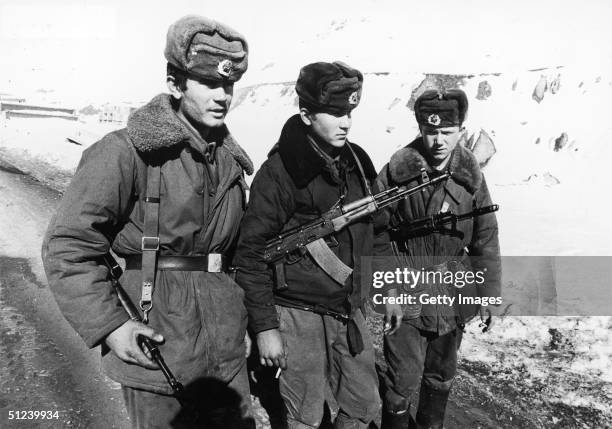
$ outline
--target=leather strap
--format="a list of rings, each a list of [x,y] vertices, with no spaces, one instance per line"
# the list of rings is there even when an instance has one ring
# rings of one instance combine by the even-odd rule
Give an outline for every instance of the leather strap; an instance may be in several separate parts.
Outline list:
[[[148,323],[148,314],[151,310],[153,306],[152,297],[155,283],[156,261],[160,243],[159,234],[159,214],[161,171],[160,165],[147,165],[147,183],[146,196],[144,200],[144,220],[143,235],[141,243],[142,255],[141,263],[142,271],[142,285],[141,290],[140,307],[143,312],[143,322]]]
[[[367,197],[373,195],[367,178],[365,175],[365,172],[361,163],[358,157],[354,151],[350,143],[347,140],[346,144],[352,155],[355,161],[361,176],[363,184],[364,184],[364,189]]]

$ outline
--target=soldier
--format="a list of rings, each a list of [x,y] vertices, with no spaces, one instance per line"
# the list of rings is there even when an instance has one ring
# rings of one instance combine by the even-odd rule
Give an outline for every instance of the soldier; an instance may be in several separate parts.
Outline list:
[[[369,194],[370,182],[377,177],[370,159],[363,149],[346,139],[352,124],[351,113],[360,101],[363,76],[359,71],[339,62],[318,62],[302,67],[296,85],[300,111],[285,122],[279,139],[253,180],[248,208],[242,223],[236,257],[237,281],[244,288],[250,326],[256,334],[261,364],[282,369],[279,382],[280,390],[286,409],[289,428],[317,428],[322,420],[326,401],[335,416],[336,428],[364,428],[379,415],[380,403],[373,347],[364,321],[364,304],[368,297],[368,288],[360,286],[358,266],[362,255],[372,255],[374,244],[373,225],[370,219],[350,225],[327,241],[337,263],[354,268],[353,274],[344,279],[320,265],[310,253],[290,256],[276,279],[262,257],[265,242],[282,232],[318,218],[340,200],[347,204]],[[390,249],[387,237],[378,244]]]
[[[243,36],[225,25],[203,17],[188,15],[169,26],[165,51],[169,94],[160,94],[130,116],[126,128],[110,133],[85,151],[72,181],[47,232],[43,246],[43,259],[50,286],[62,312],[89,347],[102,346],[103,366],[110,377],[120,383],[133,426],[140,428],[165,428],[182,424],[174,417],[185,414],[156,365],[138,345],[138,336],[147,337],[160,344],[160,351],[180,382],[187,385],[186,391],[216,389],[212,394],[188,400],[201,412],[216,416],[219,427],[251,426],[251,418],[246,418],[250,402],[245,356],[247,314],[243,304],[243,292],[227,273],[227,265],[245,207],[244,173],[253,174],[251,160],[233,138],[224,123],[232,98],[234,84],[247,69],[247,44]],[[148,321],[147,325],[129,319],[112,294],[107,270],[100,259],[111,250],[124,259],[127,267],[120,281],[134,302],[139,303]],[[224,418],[236,414],[232,422]]]
[[[459,143],[464,133],[463,123],[469,106],[464,92],[460,90],[439,91],[428,90],[417,99],[414,110],[422,136],[394,154],[378,176],[379,185],[384,188],[400,185],[412,186],[422,180],[423,175],[433,177],[447,171],[451,173],[451,178],[433,188],[428,188],[396,205],[389,212],[393,243],[400,257],[408,267],[423,273],[455,273],[468,270],[485,272],[486,282],[455,289],[463,284],[439,281],[444,276],[432,277],[418,287],[424,287],[414,304],[403,308],[396,304],[387,304],[387,321],[384,349],[388,370],[384,392],[384,428],[407,428],[411,419],[409,414],[410,400],[419,387],[419,381],[422,377],[416,423],[418,428],[442,428],[447,400],[456,371],[457,353],[461,341],[463,325],[478,312],[477,307],[449,302],[451,297],[458,299],[458,291],[464,296],[481,296],[495,297],[499,296],[500,272],[498,229],[495,215],[491,213],[439,228],[403,233],[402,226],[410,225],[411,221],[441,212],[451,211],[456,214],[470,212],[473,208],[491,205],[491,199],[484,177],[474,156]],[[490,324],[491,307],[480,307],[481,317]],[[437,296],[446,297],[435,302],[426,300]],[[401,292],[391,288],[390,295]]]

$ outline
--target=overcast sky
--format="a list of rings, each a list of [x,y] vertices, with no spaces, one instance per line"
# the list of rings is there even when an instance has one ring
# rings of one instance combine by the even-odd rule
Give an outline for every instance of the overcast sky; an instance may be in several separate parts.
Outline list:
[[[165,61],[163,57],[166,30],[170,23],[186,13],[198,13],[228,23],[246,36],[250,45],[250,68],[240,85],[295,79],[300,66],[312,61],[342,59],[364,71],[463,73],[499,72],[562,65],[609,72],[612,61],[610,20],[612,16],[612,2],[606,0],[536,1],[451,0],[393,1],[355,0],[348,1],[310,0],[296,2],[273,0],[247,1],[208,1],[174,0],[170,1],[68,0],[0,0],[0,91],[31,96],[37,89],[52,90],[55,97],[73,104],[95,101],[144,101],[164,89]]]

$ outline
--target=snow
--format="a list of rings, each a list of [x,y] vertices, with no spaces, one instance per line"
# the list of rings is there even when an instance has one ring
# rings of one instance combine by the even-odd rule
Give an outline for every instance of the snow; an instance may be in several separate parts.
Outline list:
[[[608,415],[612,412],[610,398],[612,394],[612,317],[507,317],[498,320],[492,331],[484,335],[478,332],[477,324],[469,325],[461,349],[461,355],[464,361],[485,363],[496,378],[506,377],[502,374],[510,374],[511,379],[506,380],[509,384],[527,386],[541,384],[548,387],[546,400],[550,402],[558,402],[573,406],[593,407],[602,411]],[[551,329],[556,330],[556,338],[562,339],[556,342],[552,340]],[[580,392],[575,391],[576,383],[580,385]]]
[[[161,55],[167,26],[182,15],[199,11],[239,29],[247,37],[250,46],[249,71],[244,78],[244,84],[294,80],[300,67],[308,61],[341,59],[367,72],[498,73],[574,64],[587,71],[609,69],[611,58],[607,44],[610,33],[608,19],[612,11],[612,4],[604,0],[578,1],[530,0],[471,1],[440,0],[433,2],[408,2],[400,0],[314,0],[290,8],[282,0],[243,1],[207,3],[205,9],[197,0],[175,0],[171,5],[161,0],[135,0],[128,3],[114,0],[81,3],[34,0],[23,2],[7,0],[0,5],[0,44],[3,56],[0,60],[0,87],[30,98],[43,88],[54,98],[84,105],[92,101],[142,100],[164,88],[164,60]],[[142,10],[152,11],[147,20],[141,20]]]
[[[69,121],[59,118],[26,118],[12,117],[8,119],[0,116],[0,158],[22,172],[31,175],[40,181],[58,190],[64,190],[73,174],[80,159],[84,147],[69,142],[67,138],[77,136],[90,144],[115,127],[95,123],[90,125],[80,121]]]
[[[33,115],[48,116],[59,116],[67,118],[72,118],[74,115],[64,112],[56,110],[48,110],[40,111],[42,110],[25,109],[21,109],[16,111],[17,112],[23,114]]]

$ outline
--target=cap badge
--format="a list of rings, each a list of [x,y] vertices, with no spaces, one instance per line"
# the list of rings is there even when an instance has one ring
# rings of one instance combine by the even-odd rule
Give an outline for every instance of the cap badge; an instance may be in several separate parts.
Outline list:
[[[348,99],[348,103],[352,105],[356,105],[359,101],[359,95],[357,90],[350,95]]]
[[[427,120],[428,124],[436,126],[440,124],[441,122],[441,121],[440,117],[436,114],[430,114],[427,118]]]
[[[233,71],[234,65],[231,60],[226,59],[218,63],[217,71],[221,76],[228,77],[231,73]]]

